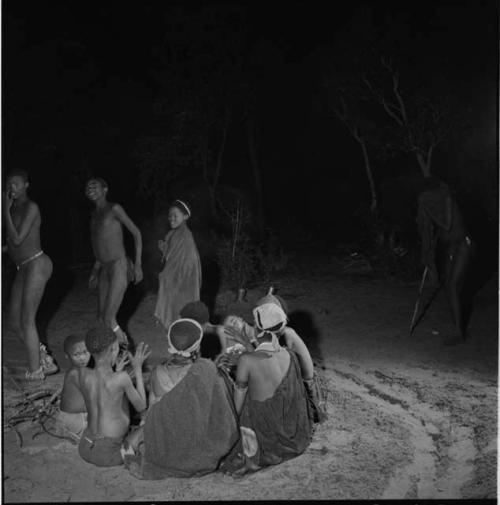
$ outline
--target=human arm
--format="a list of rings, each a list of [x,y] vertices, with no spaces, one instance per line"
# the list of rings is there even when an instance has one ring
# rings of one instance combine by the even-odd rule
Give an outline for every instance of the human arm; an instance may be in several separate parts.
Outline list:
[[[247,351],[254,351],[257,344],[256,335],[256,330],[241,318],[237,316],[229,315],[224,322],[223,329],[226,336],[243,345]]]
[[[155,384],[158,380],[157,375],[157,367],[155,367],[151,373],[150,378],[149,386],[148,401],[148,405],[150,406],[157,402],[158,397],[155,393]]]
[[[299,362],[303,379],[308,380],[312,379],[314,375],[314,367],[312,359],[306,345],[301,338],[292,328],[286,327],[284,333],[286,344],[289,349],[295,352],[299,359]]]
[[[5,219],[7,236],[7,241],[13,245],[18,246],[25,240],[37,218],[39,217],[39,210],[37,205],[33,202],[30,201],[25,215],[22,220],[18,230],[14,225],[10,211],[13,201],[5,191],[3,197],[3,207]]]
[[[94,254],[95,260],[93,267],[91,271],[89,279],[88,284],[89,289],[93,290],[97,287],[98,283],[99,272],[101,267],[101,262],[97,258],[95,243],[94,238],[93,225],[91,220],[90,230],[91,242],[92,249]]]
[[[236,372],[236,377],[234,391],[234,402],[236,411],[239,417],[241,413],[248,388],[248,382],[250,374],[250,370],[249,361],[250,357],[245,354],[240,356]]]
[[[143,280],[142,263],[142,236],[139,229],[129,217],[121,206],[116,203],[113,208],[115,214],[117,218],[132,235],[134,239],[135,249],[134,277],[134,281],[136,284]]]
[[[129,358],[133,368],[136,380],[136,387],[133,386],[132,381],[127,373],[123,372],[128,379],[128,381],[124,379],[125,392],[129,400],[137,411],[137,412],[141,412],[147,408],[147,402],[145,390],[142,373],[142,365],[150,354],[149,347],[142,342],[137,346],[137,348],[134,356],[129,352]]]
[[[117,372],[122,371],[129,362],[129,356],[126,354],[120,354],[117,360],[115,367],[115,371]]]

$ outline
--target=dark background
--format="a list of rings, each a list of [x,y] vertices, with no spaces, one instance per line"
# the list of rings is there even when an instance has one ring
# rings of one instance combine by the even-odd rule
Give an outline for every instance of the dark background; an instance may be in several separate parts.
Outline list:
[[[321,74],[326,62],[324,48],[334,48],[360,17],[390,37],[400,65],[403,91],[423,80],[453,95],[464,125],[434,152],[432,171],[452,186],[480,248],[496,259],[498,240],[498,5],[496,1],[320,2],[309,1],[265,2],[138,1],[132,2],[2,1],[2,161],[4,174],[14,167],[26,168],[31,178],[30,196],[39,203],[43,219],[42,240],[44,248],[60,266],[92,261],[88,228],[90,206],[84,196],[84,183],[91,174],[105,178],[110,186],[109,199],[121,203],[152,244],[165,233],[151,231],[161,212],[148,193],[163,175],[148,177],[149,190],[143,190],[147,154],[137,155],[140,138],[172,138],[172,115],[159,113],[163,103],[175,109],[184,100],[198,102],[201,111],[220,88],[210,72],[222,61],[222,83],[230,93],[231,111],[218,188],[237,188],[254,206],[257,201],[244,121],[249,98],[239,98],[241,83],[251,86],[259,140],[258,149],[265,226],[278,234],[281,242],[291,245],[302,236],[334,245],[359,240],[361,218],[369,204],[369,191],[360,147],[341,123],[328,114],[321,98]],[[387,221],[402,215],[410,238],[413,233],[414,203],[405,192],[420,171],[413,155],[401,153],[385,158],[374,157],[371,163]],[[206,182],[194,164],[190,165],[189,159],[167,179],[163,199],[186,198],[194,209],[192,227],[201,231],[217,228],[217,219],[206,221]],[[226,12],[221,21],[210,26],[206,11]],[[205,75],[209,78],[207,94],[197,92]],[[216,129],[208,137],[215,147],[220,131]],[[167,48],[187,51],[173,59]],[[159,161],[160,170],[171,171],[169,161]],[[241,63],[243,71],[231,73]]]

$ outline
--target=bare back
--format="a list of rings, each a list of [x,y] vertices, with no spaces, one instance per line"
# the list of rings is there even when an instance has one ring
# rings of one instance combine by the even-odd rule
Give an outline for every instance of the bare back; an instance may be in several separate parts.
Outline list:
[[[129,427],[130,417],[128,404],[123,385],[123,375],[127,375],[126,372],[103,371],[97,368],[93,369],[84,368],[79,370],[80,383],[88,413],[88,427],[92,434],[110,437],[124,437]]]
[[[289,352],[283,348],[273,352],[260,350],[244,355],[247,361],[248,371],[248,394],[252,400],[263,401],[272,397],[288,371],[291,358]]]
[[[92,245],[96,258],[99,262],[104,263],[116,260],[125,256],[125,251],[123,243],[123,237],[122,224],[117,218],[114,209],[115,204],[107,203],[105,207],[101,209],[95,209],[92,213],[90,228]]]
[[[79,385],[79,376],[77,367],[73,367],[66,372],[61,398],[60,409],[65,412],[70,413],[74,413],[87,412],[85,400]]]
[[[19,233],[23,223],[27,218],[30,212],[35,214],[30,228],[25,238],[19,245],[15,245],[9,240],[7,241],[9,254],[12,260],[18,265],[23,261],[29,258],[41,250],[40,239],[40,232],[41,218],[39,209],[36,203],[28,199],[19,205],[13,205],[10,210],[14,226]]]

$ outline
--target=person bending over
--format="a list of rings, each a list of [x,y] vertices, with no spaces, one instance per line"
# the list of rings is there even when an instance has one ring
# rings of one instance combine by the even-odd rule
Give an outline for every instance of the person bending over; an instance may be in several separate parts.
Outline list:
[[[447,297],[451,312],[456,334],[444,341],[445,345],[453,345],[464,341],[466,337],[466,324],[463,312],[462,293],[463,284],[475,252],[475,245],[466,227],[462,216],[448,186],[437,178],[429,177],[424,180],[418,199],[418,207],[417,224],[422,243],[421,260],[424,265],[428,267],[431,278],[436,282],[438,275],[435,261],[437,252],[442,253],[444,264],[444,281]]]

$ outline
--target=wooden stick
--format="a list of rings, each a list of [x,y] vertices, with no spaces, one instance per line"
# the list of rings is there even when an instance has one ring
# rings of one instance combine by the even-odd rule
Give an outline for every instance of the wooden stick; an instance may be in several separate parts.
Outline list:
[[[410,325],[410,329],[409,332],[410,336],[412,335],[414,328],[416,319],[419,309],[424,287],[425,282],[428,272],[428,266],[426,266],[423,273],[420,285],[418,297],[416,302],[415,305]]]

